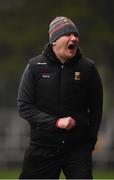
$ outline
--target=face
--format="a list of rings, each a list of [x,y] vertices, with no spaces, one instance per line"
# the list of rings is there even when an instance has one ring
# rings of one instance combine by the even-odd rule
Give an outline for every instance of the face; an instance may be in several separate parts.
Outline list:
[[[76,55],[77,49],[79,46],[79,37],[75,34],[73,33],[69,33],[69,34],[62,36],[60,38],[56,40],[53,46],[53,49],[58,59],[66,61],[67,60],[71,59]]]

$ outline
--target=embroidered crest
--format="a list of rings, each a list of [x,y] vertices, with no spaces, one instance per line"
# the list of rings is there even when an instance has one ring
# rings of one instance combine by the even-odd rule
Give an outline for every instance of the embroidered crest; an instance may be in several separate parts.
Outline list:
[[[75,72],[75,80],[80,80],[80,72]]]

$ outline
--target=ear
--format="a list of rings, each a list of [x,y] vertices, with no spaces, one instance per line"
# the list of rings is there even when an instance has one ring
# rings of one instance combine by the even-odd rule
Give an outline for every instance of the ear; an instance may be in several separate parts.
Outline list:
[[[54,42],[51,44],[54,46],[57,44]]]

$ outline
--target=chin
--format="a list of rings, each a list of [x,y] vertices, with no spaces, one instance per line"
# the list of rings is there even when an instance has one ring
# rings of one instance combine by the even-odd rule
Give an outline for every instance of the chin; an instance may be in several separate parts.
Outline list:
[[[68,55],[71,59],[72,58],[76,55],[76,51],[72,51],[74,52],[69,52]]]
[[[70,55],[69,54],[69,59],[71,59],[76,55],[74,54]]]

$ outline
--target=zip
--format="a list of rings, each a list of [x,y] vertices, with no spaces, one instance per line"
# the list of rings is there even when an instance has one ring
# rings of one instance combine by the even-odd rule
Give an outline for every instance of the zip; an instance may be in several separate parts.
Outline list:
[[[61,69],[65,68],[64,67],[64,65],[61,65]]]
[[[62,72],[64,68],[64,67],[63,63],[60,67],[60,71],[59,76],[60,76],[59,81],[60,81],[59,84],[59,114],[61,115],[63,111],[62,102]]]

